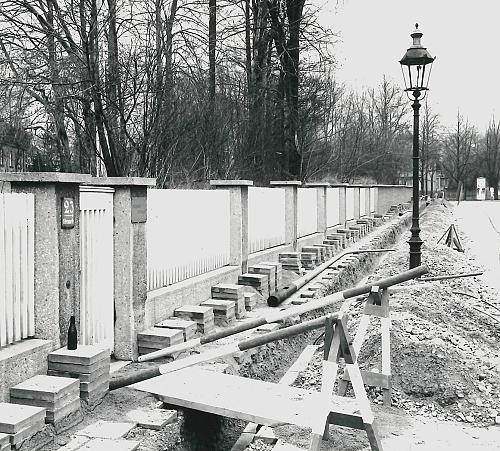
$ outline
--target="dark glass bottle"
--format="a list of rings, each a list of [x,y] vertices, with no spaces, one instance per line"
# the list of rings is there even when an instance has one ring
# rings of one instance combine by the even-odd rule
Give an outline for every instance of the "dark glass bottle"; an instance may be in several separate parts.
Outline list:
[[[77,331],[75,321],[75,316],[71,316],[70,319],[70,323],[68,331],[67,340],[67,349],[70,350],[76,350],[77,348]]]

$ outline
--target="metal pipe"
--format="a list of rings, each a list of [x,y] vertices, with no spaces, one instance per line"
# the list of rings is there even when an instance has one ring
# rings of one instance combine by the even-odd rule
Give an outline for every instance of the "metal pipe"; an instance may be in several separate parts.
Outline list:
[[[329,267],[334,263],[349,254],[372,253],[390,252],[396,249],[371,249],[369,250],[356,250],[346,251],[333,257],[306,274],[292,282],[287,286],[280,289],[276,292],[269,296],[267,302],[270,307],[275,307],[281,304],[285,300]]]
[[[475,272],[471,273],[466,273],[450,275],[438,276],[423,278],[421,278],[418,280],[424,282],[429,281],[435,281],[451,279],[458,278],[467,277],[478,276],[483,275],[484,272]]]
[[[345,290],[345,291],[332,294],[323,298],[314,299],[302,305],[290,306],[282,310],[273,309],[264,315],[214,333],[208,334],[191,340],[140,356],[137,361],[143,362],[167,356],[218,340],[225,337],[229,336],[270,323],[284,320],[284,319],[331,305],[338,301],[342,301],[348,298],[371,292],[372,286],[379,286],[385,288],[420,276],[428,272],[427,266],[423,265],[416,268],[388,278],[379,280],[372,284]]]
[[[126,376],[112,379],[109,386],[110,390],[112,390],[126,386],[164,374],[179,370],[199,363],[206,362],[219,358],[229,356],[241,351],[243,351],[264,345],[271,342],[294,336],[298,334],[323,327],[328,319],[334,320],[338,318],[339,314],[335,313],[307,321],[281,329],[237,342],[204,352],[200,354],[191,356],[153,368],[142,370]]]

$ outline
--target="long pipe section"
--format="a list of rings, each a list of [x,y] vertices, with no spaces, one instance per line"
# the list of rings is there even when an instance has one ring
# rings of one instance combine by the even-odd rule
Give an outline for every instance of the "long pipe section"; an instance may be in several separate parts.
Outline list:
[[[372,286],[378,286],[384,288],[407,281],[420,276],[428,272],[428,268],[424,265],[422,265],[394,276],[384,279],[379,280],[372,284],[360,286],[329,295],[323,298],[314,299],[304,304],[291,306],[282,310],[272,310],[260,317],[255,318],[237,325],[174,345],[138,357],[138,361],[143,362],[152,360],[188,350],[226,337],[270,323],[280,321],[284,319],[331,305],[338,301],[342,301],[348,298],[371,292]]]
[[[280,289],[275,293],[269,296],[267,302],[269,306],[276,307],[293,294],[333,264],[347,255],[365,253],[378,253],[395,251],[395,249],[369,249],[365,250],[358,250],[346,251],[333,257],[306,274],[292,282],[287,286]]]
[[[327,318],[338,319],[338,312],[328,315],[317,318],[261,335],[247,339],[204,352],[198,355],[194,355],[153,368],[144,370],[125,376],[119,378],[111,379],[109,388],[112,390],[126,386],[164,374],[182,369],[203,362],[207,362],[219,358],[235,354],[238,352],[246,350],[312,330],[324,327]]]

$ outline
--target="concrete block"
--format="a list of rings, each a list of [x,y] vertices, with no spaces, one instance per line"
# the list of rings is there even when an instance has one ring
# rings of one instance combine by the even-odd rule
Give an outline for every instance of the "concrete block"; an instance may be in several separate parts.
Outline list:
[[[59,399],[64,397],[69,394],[78,392],[79,388],[79,381],[71,378],[41,375],[37,375],[11,388],[10,391],[11,397],[20,398],[24,398],[47,401],[54,402]]]
[[[184,340],[186,341],[194,337],[197,331],[196,322],[188,320],[184,320],[177,318],[171,318],[162,321],[156,324],[155,323],[155,327],[164,328],[177,329],[183,331]]]
[[[53,411],[47,411],[46,415],[45,422],[53,424],[58,422],[62,420],[80,409],[81,405],[80,398],[77,398],[68,404],[64,406]]]
[[[156,430],[161,430],[165,426],[174,422],[177,420],[177,410],[149,409],[135,409],[126,414],[127,418],[141,427]]]
[[[0,434],[0,449],[10,444],[10,439],[9,434],[1,433]]]
[[[182,330],[165,328],[158,328],[154,327],[142,332],[137,335],[138,346],[146,346],[153,344],[152,348],[153,347],[167,347],[176,344],[184,342],[184,335]]]
[[[48,358],[49,362],[68,363],[82,365],[92,365],[103,360],[108,359],[109,361],[109,350],[101,347],[90,345],[78,345],[77,350],[69,350],[64,347],[49,353]]]
[[[80,390],[79,388],[74,392],[70,393],[65,396],[54,401],[49,401],[45,400],[24,398],[19,398],[11,396],[10,402],[16,404],[29,405],[34,406],[43,407],[47,409],[47,411],[53,411],[61,408],[80,398]],[[79,387],[79,381],[76,381]]]
[[[181,318],[186,318],[190,319],[194,321],[198,324],[201,324],[214,318],[213,308],[208,307],[193,305],[187,305],[177,308],[174,312],[174,316]]]
[[[0,403],[0,433],[14,434],[39,421],[44,421],[46,409],[41,407],[30,406],[7,403]]]
[[[103,363],[101,367],[97,367],[90,373],[83,373],[64,371],[65,370],[50,369],[46,372],[49,375],[64,377],[75,378],[80,380],[80,382],[93,382],[101,377],[105,374],[109,374],[110,370],[110,364]],[[53,363],[54,366],[59,364]],[[78,368],[80,370],[82,369]]]
[[[85,436],[93,438],[120,439],[126,435],[136,426],[136,422],[115,422],[100,420],[75,433],[75,435],[81,436]]]
[[[253,310],[257,304],[257,294],[255,293],[245,293],[244,300],[245,304],[245,308],[248,312],[249,311]]]
[[[14,449],[18,449],[23,442],[34,435],[39,432],[44,428],[45,424],[45,419],[38,419],[35,421],[31,422],[25,427],[19,431],[15,433],[10,435],[10,440],[11,444]]]
[[[71,363],[48,362],[48,369],[51,370],[51,374],[54,374],[54,370],[61,373],[73,373],[79,376],[82,374],[92,374],[93,372],[100,371],[104,368],[110,369],[109,368],[110,363],[107,359],[106,361],[97,362],[90,365],[83,365]]]

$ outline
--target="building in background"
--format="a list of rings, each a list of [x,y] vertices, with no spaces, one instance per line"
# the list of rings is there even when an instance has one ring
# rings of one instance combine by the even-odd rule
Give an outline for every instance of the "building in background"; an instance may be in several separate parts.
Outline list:
[[[27,167],[26,162],[25,151],[22,149],[16,148],[9,145],[0,145],[0,172],[25,172]]]

